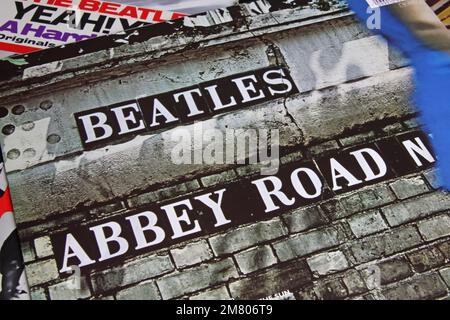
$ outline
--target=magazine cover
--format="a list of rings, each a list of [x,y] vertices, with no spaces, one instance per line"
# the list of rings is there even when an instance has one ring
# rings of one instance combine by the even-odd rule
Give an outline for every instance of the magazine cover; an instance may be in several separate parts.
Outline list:
[[[230,6],[234,4],[235,0],[205,1],[161,1],[135,0],[115,0],[111,1],[95,0],[4,0],[2,4],[2,13],[0,17],[0,58],[14,54],[25,54],[97,37],[116,33],[146,25],[179,19],[190,14],[204,12],[214,9]]]
[[[28,295],[37,300],[231,300],[446,299],[450,289],[450,211],[448,152],[443,125],[449,118],[448,98],[448,1],[341,1],[337,0],[289,1],[218,1],[222,8],[206,1],[117,1],[121,4],[183,14],[178,19],[128,28],[113,33],[0,60],[0,141],[9,188],[2,181],[1,194],[10,193],[13,207],[0,213],[13,211],[18,230],[8,229],[22,253],[14,251],[16,266],[13,280],[2,282],[2,293],[14,284],[14,295]],[[1,252],[2,279],[7,279],[3,261],[10,261],[6,240]],[[406,27],[427,21],[427,34]],[[28,6],[34,1],[14,1]]]

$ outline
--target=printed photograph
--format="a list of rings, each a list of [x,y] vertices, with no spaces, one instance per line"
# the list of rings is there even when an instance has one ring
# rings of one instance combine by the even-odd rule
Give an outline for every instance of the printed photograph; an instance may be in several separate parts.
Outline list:
[[[219,311],[207,305],[192,309],[188,300],[248,301],[248,307],[222,309],[223,314],[269,315],[278,310],[274,300],[448,300],[450,296],[450,121],[450,0],[110,0],[3,0],[0,16],[0,149],[0,272],[1,300],[182,300],[176,315],[199,315],[212,318]],[[260,301],[259,308],[251,308],[251,301]]]

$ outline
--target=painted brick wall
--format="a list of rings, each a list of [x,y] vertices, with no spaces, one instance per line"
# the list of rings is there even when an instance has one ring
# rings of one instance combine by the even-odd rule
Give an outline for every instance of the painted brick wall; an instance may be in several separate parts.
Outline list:
[[[130,259],[109,269],[95,270],[83,278],[81,290],[68,289],[68,280],[60,278],[49,236],[74,223],[91,222],[126,214],[135,208],[257,176],[258,166],[175,166],[170,160],[169,130],[138,137],[131,141],[91,151],[84,151],[73,118],[73,113],[140,96],[177,89],[216,78],[278,64],[287,65],[300,91],[298,95],[221,115],[203,122],[207,126],[217,128],[279,128],[283,164],[320,157],[340,149],[356,146],[420,129],[408,97],[412,87],[407,63],[381,40],[364,30],[345,9],[338,7],[326,13],[303,8],[296,8],[257,14],[241,7],[240,14],[229,22],[175,38],[157,37],[131,45],[105,50],[51,64],[25,69],[22,75],[3,82],[0,93],[9,114],[0,120],[3,129],[6,124],[14,127],[13,133],[3,134],[3,146],[21,238],[33,299],[137,299],[259,299],[288,290],[298,299],[441,299],[449,296],[450,276],[450,197],[439,189],[433,169],[421,170],[303,207],[283,213],[271,219],[244,225]],[[381,286],[373,282],[377,271],[381,278]]]
[[[259,299],[287,290],[292,291],[297,299],[334,299],[338,298],[371,299],[420,299],[448,297],[450,245],[450,197],[437,189],[435,174],[433,168],[420,172],[387,181],[308,206],[292,210],[272,219],[242,226],[236,229],[200,238],[130,260],[123,264],[104,271],[96,271],[86,277],[85,289],[77,292],[78,298],[100,298],[135,299],[140,298],[163,299],[183,298],[196,299]],[[64,282],[60,282],[48,235],[24,242],[23,249],[27,263],[29,281],[35,298],[61,299],[73,295],[74,291],[68,289]],[[411,131],[411,118],[403,121],[388,124],[376,132],[370,131],[342,137],[312,146],[308,150],[336,149],[344,140],[359,143]],[[123,214],[137,204],[134,198],[92,209],[90,219]],[[167,189],[164,200],[186,193],[186,182]],[[373,287],[373,265],[380,269],[381,287]],[[229,179],[229,170],[223,173],[230,182],[249,176],[234,169],[233,179]],[[309,157],[298,152],[285,156],[283,161],[292,161]],[[199,186],[201,181],[191,179],[188,184]],[[153,192],[161,200],[161,191]]]

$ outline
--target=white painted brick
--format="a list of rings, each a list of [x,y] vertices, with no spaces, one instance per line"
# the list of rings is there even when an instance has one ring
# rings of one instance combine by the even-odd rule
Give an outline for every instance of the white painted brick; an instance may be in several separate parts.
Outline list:
[[[450,209],[450,196],[440,192],[437,192],[428,194],[410,199],[384,207],[382,211],[388,222],[392,226],[397,226],[416,219],[425,217],[434,213]]]
[[[30,287],[48,282],[57,279],[59,275],[57,267],[55,260],[46,260],[44,261],[35,262],[26,266],[26,271],[28,283]]]
[[[207,242],[204,240],[188,244],[183,247],[171,250],[171,253],[177,267],[182,268],[200,263],[201,262],[208,260],[213,257],[213,255],[209,247]]]
[[[53,249],[50,238],[51,237],[45,236],[44,237],[38,238],[34,240],[35,249],[36,251],[36,255],[40,258],[48,257],[53,255]]]
[[[21,242],[21,249],[24,260],[25,263],[30,262],[35,260],[36,258],[35,252],[33,251],[33,247],[31,243],[29,242]]]
[[[242,273],[246,274],[268,267],[277,263],[277,259],[274,255],[270,246],[265,245],[250,249],[239,253],[235,255],[236,260],[240,269]]]
[[[227,281],[232,278],[237,278],[238,274],[233,262],[231,259],[226,259],[221,261],[202,265],[191,269],[185,269],[182,271],[158,279],[157,284],[160,290],[163,299],[170,299],[175,298],[222,283]]]
[[[150,281],[148,282],[144,282],[118,292],[116,295],[116,300],[160,300],[161,298],[155,283],[156,282]]]
[[[422,177],[414,177],[412,178],[404,179],[400,179],[390,184],[390,186],[393,190],[397,197],[401,200],[422,194],[429,190]]]
[[[446,268],[439,271],[439,272],[441,276],[444,280],[448,287],[450,288],[450,267],[448,268]]]
[[[346,269],[349,265],[347,260],[344,254],[340,251],[334,251],[330,252],[327,252],[316,255],[307,259],[307,262],[312,272],[319,275],[325,275],[337,272]]]
[[[450,235],[450,216],[446,215],[440,215],[424,221],[419,222],[418,225],[419,231],[425,239],[425,240],[429,241],[433,240]]]
[[[60,283],[53,285],[49,287],[49,294],[51,300],[72,300],[85,299],[90,297],[90,291],[87,284],[85,277],[82,277],[80,283],[80,288],[73,287],[76,284],[73,279],[70,279]]]
[[[358,238],[373,234],[374,233],[388,229],[388,227],[384,221],[379,211],[371,211],[367,212],[353,216],[348,220],[348,222],[352,231]]]
[[[340,244],[346,239],[342,229],[334,226],[335,227],[324,228],[306,233],[295,235],[289,238],[273,244],[277,256],[281,261],[285,261],[304,256],[322,249],[330,248]]]
[[[226,233],[211,237],[209,240],[215,256],[236,252],[262,242],[275,239],[287,234],[287,231],[279,219],[277,218],[269,221],[265,221],[226,232]]]
[[[175,269],[168,255],[152,255],[131,261],[120,266],[110,268],[92,275],[91,278],[93,288],[96,293],[106,291],[136,283],[167,273]]]

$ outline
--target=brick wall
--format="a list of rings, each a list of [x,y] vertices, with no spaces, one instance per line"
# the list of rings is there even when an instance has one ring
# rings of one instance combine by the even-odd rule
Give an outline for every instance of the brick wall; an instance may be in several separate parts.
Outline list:
[[[288,211],[272,219],[242,226],[236,229],[200,238],[146,255],[134,258],[110,269],[94,272],[85,278],[85,290],[77,291],[77,298],[106,298],[127,299],[140,298],[163,299],[183,298],[196,299],[259,299],[287,290],[292,291],[297,299],[334,299],[338,298],[371,299],[416,299],[443,298],[448,296],[450,247],[450,197],[437,189],[434,169],[422,171],[337,196],[313,205]],[[29,280],[35,298],[67,298],[75,293],[60,282],[48,235],[23,242]],[[364,132],[310,146],[312,150],[339,146],[345,141],[360,143],[410,131],[411,119],[381,127],[379,132]],[[137,196],[91,210],[92,220],[125,213],[135,205]],[[186,192],[186,183],[169,188],[170,192],[154,192],[159,200],[166,200]],[[374,265],[380,269],[381,286],[372,287]],[[284,161],[308,158],[296,152],[293,157],[286,155]],[[235,170],[231,182],[247,175]],[[188,184],[201,185],[199,180],[190,180]],[[229,170],[224,175],[229,176]]]
[[[13,134],[3,134],[3,145],[27,269],[33,299],[232,299],[262,298],[288,290],[298,299],[441,299],[449,296],[450,276],[450,197],[439,189],[433,169],[420,170],[299,208],[285,212],[274,217],[195,239],[132,258],[110,268],[96,269],[83,277],[81,290],[70,289],[70,280],[59,275],[49,237],[73,224],[89,223],[127,214],[133,209],[258,176],[258,166],[211,165],[177,166],[170,162],[169,130],[138,137],[128,142],[89,151],[83,149],[72,114],[107,104],[184,87],[216,78],[278,64],[286,65],[301,92],[295,96],[220,115],[203,123],[216,128],[254,128],[279,129],[282,166],[301,160],[316,159],[333,152],[420,129],[415,111],[408,101],[411,84],[408,63],[378,38],[364,30],[345,9],[337,7],[326,13],[303,8],[296,8],[257,14],[242,7],[232,21],[181,35],[175,40],[169,37],[157,37],[127,46],[104,50],[42,66],[30,66],[19,76],[3,81],[0,91],[8,115],[0,120],[2,126],[13,125]]]

